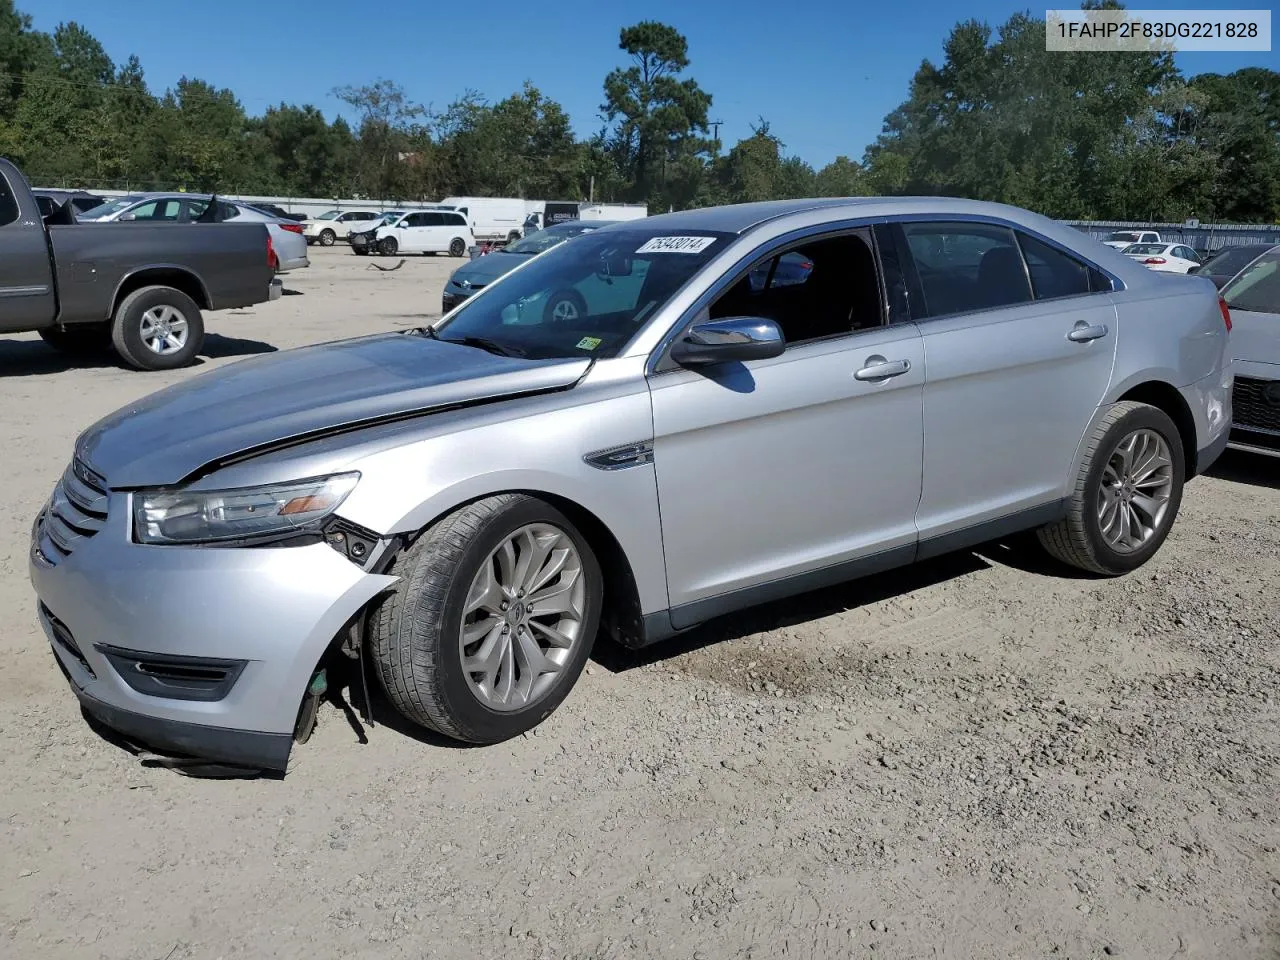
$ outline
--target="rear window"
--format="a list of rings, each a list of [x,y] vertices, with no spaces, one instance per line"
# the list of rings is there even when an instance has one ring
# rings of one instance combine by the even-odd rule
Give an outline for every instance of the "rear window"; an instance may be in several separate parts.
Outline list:
[[[1162,244],[1140,244],[1134,243],[1122,251],[1127,255],[1153,256],[1165,253],[1166,247]]]
[[[1266,250],[1255,247],[1244,247],[1224,250],[1216,255],[1206,263],[1205,269],[1201,272],[1218,275],[1233,275],[1241,270]]]

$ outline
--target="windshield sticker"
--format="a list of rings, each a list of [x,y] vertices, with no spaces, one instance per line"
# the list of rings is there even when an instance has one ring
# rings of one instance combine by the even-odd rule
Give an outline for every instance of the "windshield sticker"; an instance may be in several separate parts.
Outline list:
[[[576,345],[577,349],[586,350],[593,350],[599,346],[603,339],[589,336],[581,339]]]
[[[637,249],[636,253],[677,253],[696,254],[701,252],[714,243],[717,238],[702,236],[676,236],[672,237],[653,237]]]

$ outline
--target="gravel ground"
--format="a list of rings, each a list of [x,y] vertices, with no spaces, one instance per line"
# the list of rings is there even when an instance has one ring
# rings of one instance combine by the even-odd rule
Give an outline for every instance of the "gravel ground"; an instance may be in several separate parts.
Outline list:
[[[182,960],[187,958],[1040,957],[1280,957],[1280,705],[1280,463],[1229,453],[1213,473],[1189,486],[1173,536],[1149,566],[1119,581],[1081,579],[1050,565],[1020,539],[735,615],[639,657],[602,642],[573,696],[534,733],[498,747],[460,749],[394,722],[385,703],[375,703],[376,727],[361,730],[330,704],[284,780],[203,781],[144,766],[85,723],[37,626],[25,567],[29,523],[68,459],[75,434],[104,413],[194,371],[150,375],[64,361],[31,335],[0,338],[0,483],[0,734],[7,740],[0,771],[0,956]],[[315,266],[287,279],[295,297],[210,318],[209,365],[247,354],[412,324],[438,312],[441,283],[458,261],[419,257],[388,274],[339,249],[314,251]]]

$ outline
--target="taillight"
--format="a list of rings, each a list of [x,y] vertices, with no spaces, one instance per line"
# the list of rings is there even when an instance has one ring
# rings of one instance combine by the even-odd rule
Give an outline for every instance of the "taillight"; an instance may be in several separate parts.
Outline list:
[[[300,224],[294,223],[280,223],[278,225],[282,230],[300,235],[303,235],[303,228]]]
[[[1220,311],[1225,327],[1229,333],[1232,329],[1232,322],[1228,305],[1224,298],[1219,295],[1218,302]]]
[[[268,266],[274,270],[276,262],[278,262],[274,251],[274,246],[269,231],[267,234],[267,245],[266,249]]]
[[[1144,260],[1143,263],[1149,265],[1155,265],[1164,264],[1167,262],[1165,258],[1159,257],[1149,257]]]

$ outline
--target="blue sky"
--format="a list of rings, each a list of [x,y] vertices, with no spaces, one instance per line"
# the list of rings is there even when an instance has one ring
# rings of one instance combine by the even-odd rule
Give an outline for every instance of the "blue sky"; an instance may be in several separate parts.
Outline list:
[[[690,40],[690,74],[714,97],[710,118],[722,120],[721,137],[729,145],[750,133],[750,126],[762,115],[791,152],[818,166],[843,153],[857,159],[879,132],[883,117],[906,97],[911,76],[925,57],[940,63],[943,39],[958,20],[973,16],[997,26],[1022,5],[994,0],[899,0],[893,3],[814,0],[793,5],[755,0],[685,0],[624,4],[611,0],[561,0],[446,3],[418,0],[389,4],[355,3],[350,0],[289,0],[267,3],[244,0],[17,0],[39,30],[52,30],[60,21],[75,20],[90,30],[118,63],[137,53],[153,91],[160,92],[186,74],[233,90],[251,114],[281,101],[314,104],[331,117],[340,111],[331,89],[386,78],[402,84],[413,99],[441,109],[469,88],[495,101],[518,89],[526,79],[566,107],[580,136],[598,130],[603,77],[626,58],[617,48],[618,29],[645,18],[675,25]],[[1280,68],[1280,56],[1274,53],[1190,53],[1178,55],[1183,73],[1228,72],[1252,64]],[[1130,2],[1131,8],[1205,8],[1212,0]],[[1237,9],[1251,5],[1243,0],[1218,6]]]

